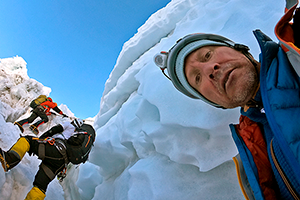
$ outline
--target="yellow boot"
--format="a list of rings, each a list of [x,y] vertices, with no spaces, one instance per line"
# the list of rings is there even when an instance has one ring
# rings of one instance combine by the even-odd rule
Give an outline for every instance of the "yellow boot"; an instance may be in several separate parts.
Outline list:
[[[29,192],[26,197],[25,200],[44,200],[44,199],[46,196],[44,192],[37,187],[34,186]]]
[[[26,138],[22,137],[11,147],[11,149],[7,152],[6,152],[2,150],[0,151],[1,155],[0,156],[0,160],[5,172],[6,172],[18,164],[24,156],[27,151],[29,151],[30,147],[29,143]]]

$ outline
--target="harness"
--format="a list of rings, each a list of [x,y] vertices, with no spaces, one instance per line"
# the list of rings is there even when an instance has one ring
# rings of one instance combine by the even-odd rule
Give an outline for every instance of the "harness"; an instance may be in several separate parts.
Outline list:
[[[69,162],[67,155],[66,147],[63,141],[64,140],[58,139],[56,139],[54,143],[54,145],[61,154],[63,157],[65,161],[65,164],[68,164]]]
[[[38,111],[39,112],[46,112],[46,110],[48,110],[41,105],[37,105],[39,106],[35,106],[37,107],[30,112],[35,112],[36,113]],[[37,111],[34,111],[36,108]]]
[[[53,173],[53,171],[47,167],[48,166],[42,163],[40,167],[43,169],[46,174],[51,180],[55,178],[56,174],[60,177],[60,181],[62,181],[66,176],[66,172],[67,166],[69,162],[67,155],[66,147],[64,141],[60,139],[48,137],[46,139],[42,140],[38,138],[32,138],[38,141],[40,143],[38,149],[38,157],[42,160],[44,160],[46,158],[45,151],[45,144],[49,143],[51,145],[56,147],[56,148],[62,156],[65,162],[65,166],[63,170],[61,172],[57,173],[57,172]],[[61,158],[59,158],[47,157],[47,158],[55,160],[61,160]]]

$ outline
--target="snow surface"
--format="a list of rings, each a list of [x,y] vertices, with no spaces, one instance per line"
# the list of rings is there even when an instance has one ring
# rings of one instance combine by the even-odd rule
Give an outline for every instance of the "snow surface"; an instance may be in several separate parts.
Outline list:
[[[98,115],[86,121],[94,125],[97,133],[95,145],[90,155],[89,161],[78,166],[69,165],[67,178],[61,183],[56,178],[48,187],[46,199],[65,199],[145,200],[154,200],[235,199],[244,199],[236,178],[235,167],[231,158],[238,153],[231,136],[228,123],[238,123],[239,109],[224,110],[214,108],[198,100],[191,99],[178,92],[169,80],[162,75],[160,69],[153,63],[153,56],[159,52],[170,48],[181,37],[187,34],[198,32],[221,34],[235,41],[249,46],[254,57],[258,59],[259,49],[251,30],[260,29],[276,41],[273,31],[276,23],[284,12],[284,1],[258,0],[245,1],[241,0],[173,0],[164,8],[154,13],[130,40],[125,43],[116,64],[105,85]],[[40,94],[50,95],[51,89],[28,77],[26,63],[23,58],[17,56],[13,58],[0,59],[0,147],[6,151],[18,140],[20,131],[12,122],[30,116],[29,102]],[[40,161],[35,157],[26,155],[20,164],[6,174],[0,169],[0,199],[18,200],[24,198],[30,189]],[[52,116],[50,122],[41,126],[40,131],[45,131],[52,126],[65,120],[58,116]],[[75,116],[66,105],[59,105],[63,112],[70,116]],[[25,134],[32,134],[25,125]]]

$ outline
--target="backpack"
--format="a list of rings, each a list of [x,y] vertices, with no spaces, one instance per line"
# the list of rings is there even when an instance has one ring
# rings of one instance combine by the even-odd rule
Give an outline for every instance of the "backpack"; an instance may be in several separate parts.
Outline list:
[[[40,95],[39,97],[35,99],[30,103],[30,107],[34,109],[35,108],[42,103],[46,101],[47,101],[47,96],[43,95]]]
[[[94,129],[91,125],[85,124],[83,124],[80,128],[76,130],[77,133],[70,137],[66,142],[67,153],[68,159],[71,163],[76,164],[85,163],[88,158],[88,156],[94,143],[96,134]]]

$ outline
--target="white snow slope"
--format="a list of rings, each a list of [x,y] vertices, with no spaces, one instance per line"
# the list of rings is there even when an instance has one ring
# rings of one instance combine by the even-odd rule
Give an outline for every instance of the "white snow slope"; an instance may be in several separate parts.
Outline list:
[[[228,123],[238,123],[239,109],[225,110],[214,108],[199,101],[190,99],[177,91],[169,80],[165,78],[153,61],[154,55],[173,46],[178,39],[188,34],[198,32],[221,34],[235,41],[249,46],[254,57],[258,58],[259,48],[251,31],[255,29],[260,29],[276,41],[273,31],[276,23],[284,12],[284,1],[236,0],[172,0],[166,7],[154,13],[130,40],[125,43],[116,64],[107,81],[102,98],[100,111],[96,117],[88,120],[93,121],[98,136],[88,162],[77,166],[71,166],[67,177],[61,184],[55,179],[48,187],[46,199],[76,199],[135,200],[153,200],[244,199],[236,178],[235,167],[231,158],[238,153],[231,136]],[[0,147],[5,150],[9,149],[19,137],[20,132],[13,122],[26,117],[30,114],[29,104],[31,100],[40,94],[50,94],[51,89],[46,87],[27,76],[26,62],[20,57],[0,59]],[[0,169],[0,199],[18,200],[24,198],[30,189],[40,161],[35,157],[26,155],[20,164],[6,174]],[[58,116],[52,116],[51,121],[40,128],[41,133],[64,119]],[[70,116],[75,116],[65,105],[59,105],[61,109]],[[25,134],[31,134],[25,126]]]

